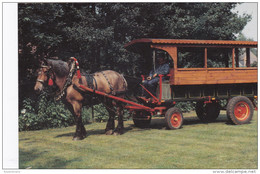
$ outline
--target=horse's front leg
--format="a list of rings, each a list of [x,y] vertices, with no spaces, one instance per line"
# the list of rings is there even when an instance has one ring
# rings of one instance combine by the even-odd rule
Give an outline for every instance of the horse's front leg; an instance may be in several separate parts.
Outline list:
[[[118,123],[118,124],[113,134],[115,135],[119,135],[123,134],[124,129],[123,118],[123,105],[121,103],[117,103],[117,104],[116,108],[117,107]]]
[[[75,118],[76,126],[76,130],[75,134],[73,138],[73,140],[81,140],[85,138],[86,136],[86,131],[82,121],[81,113],[82,103],[77,101],[75,101],[71,103],[72,107],[73,107],[73,111]]]

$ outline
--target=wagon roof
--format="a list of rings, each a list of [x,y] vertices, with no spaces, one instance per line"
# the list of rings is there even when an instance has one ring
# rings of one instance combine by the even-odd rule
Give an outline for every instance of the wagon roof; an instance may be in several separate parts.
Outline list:
[[[128,43],[124,46],[127,50],[136,52],[135,50],[139,48],[137,47],[146,47],[153,44],[172,45],[188,45],[192,46],[193,45],[208,46],[212,45],[219,46],[241,46],[248,47],[246,46],[253,47],[257,47],[257,42],[255,41],[240,41],[222,40],[199,40],[175,39],[156,39],[144,38],[142,39],[137,39],[132,41]]]

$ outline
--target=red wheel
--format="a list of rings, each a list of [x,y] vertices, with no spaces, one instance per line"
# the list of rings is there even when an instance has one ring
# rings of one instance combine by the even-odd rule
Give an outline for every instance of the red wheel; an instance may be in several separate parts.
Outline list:
[[[167,124],[167,127],[170,129],[177,129],[181,128],[181,127],[183,123],[183,117],[182,113],[178,108],[174,107],[169,109],[168,109],[165,115],[165,119]]]
[[[249,117],[250,113],[250,108],[248,104],[246,102],[242,101],[240,102],[239,102],[235,105],[234,110],[234,114],[237,119],[241,121],[243,121],[247,119]]]
[[[254,110],[252,102],[246,97],[242,96],[239,96],[232,98],[229,102],[227,106],[227,116],[230,121],[235,124],[244,124],[249,123],[252,119]]]
[[[170,121],[173,127],[179,128],[178,127],[180,126],[181,122],[180,122],[182,118],[181,117],[180,113],[173,113],[170,119]]]

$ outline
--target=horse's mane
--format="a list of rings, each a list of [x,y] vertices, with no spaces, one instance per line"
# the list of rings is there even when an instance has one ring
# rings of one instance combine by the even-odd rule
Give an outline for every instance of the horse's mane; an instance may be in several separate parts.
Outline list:
[[[65,62],[61,60],[53,60],[49,59],[47,60],[48,64],[52,67],[52,69],[57,76],[60,77],[64,77],[68,75],[69,73],[69,67],[67,63],[68,62]]]

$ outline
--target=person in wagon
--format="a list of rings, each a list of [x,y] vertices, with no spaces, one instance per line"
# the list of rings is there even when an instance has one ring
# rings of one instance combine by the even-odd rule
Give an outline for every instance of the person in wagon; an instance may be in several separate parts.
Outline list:
[[[166,75],[168,74],[170,69],[169,64],[166,59],[164,54],[159,54],[156,59],[157,63],[155,70],[150,71],[149,76],[143,82],[144,87],[150,91],[153,95],[156,95],[156,90],[160,77],[159,79],[159,75]],[[146,92],[144,92],[144,94],[146,97],[150,97],[150,95]],[[164,77],[163,78],[164,80]]]

